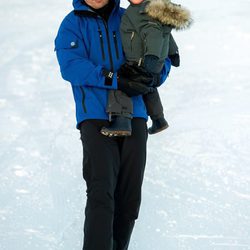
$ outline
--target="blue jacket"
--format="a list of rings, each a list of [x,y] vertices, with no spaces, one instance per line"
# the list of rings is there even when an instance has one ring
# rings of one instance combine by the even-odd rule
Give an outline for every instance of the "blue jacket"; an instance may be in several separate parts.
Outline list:
[[[73,0],[74,10],[67,15],[62,22],[55,40],[55,48],[63,79],[70,82],[72,87],[76,108],[77,129],[80,122],[89,119],[103,119],[108,120],[108,116],[106,112],[107,98],[108,89],[117,89],[117,82],[116,73],[111,84],[105,83],[105,78],[102,74],[102,69],[105,68],[114,72],[118,70],[121,65],[125,62],[124,58],[119,30],[120,20],[125,9],[119,8],[119,0],[115,0],[115,6],[109,18],[108,22],[105,21],[86,5],[82,4],[81,0]],[[133,98],[133,117],[139,117],[147,119],[146,109],[141,95]],[[170,61],[167,61],[162,76],[162,81],[165,80],[170,69]]]

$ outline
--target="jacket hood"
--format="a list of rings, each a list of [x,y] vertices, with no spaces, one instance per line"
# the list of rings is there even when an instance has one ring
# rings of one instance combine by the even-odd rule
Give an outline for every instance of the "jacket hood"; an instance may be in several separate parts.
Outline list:
[[[145,9],[145,12],[151,17],[157,20],[166,25],[174,26],[172,27],[177,30],[181,30],[186,29],[190,27],[193,21],[190,11],[184,7],[181,6],[173,3],[168,0],[150,0]]]
[[[86,10],[86,6],[82,3],[82,0],[73,0],[73,4],[74,10]]]

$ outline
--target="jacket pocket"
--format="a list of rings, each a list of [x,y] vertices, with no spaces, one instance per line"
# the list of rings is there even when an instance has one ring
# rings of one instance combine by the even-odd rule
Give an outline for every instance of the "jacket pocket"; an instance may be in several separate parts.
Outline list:
[[[117,37],[116,31],[113,31],[113,36],[115,48],[116,54],[116,58],[119,59],[119,51]]]
[[[129,60],[134,60],[139,52],[138,50],[135,54],[135,51],[137,46],[136,39],[136,35],[134,30],[127,30],[121,33],[122,41],[123,50],[124,50],[126,58]]]
[[[64,36],[62,37],[63,36],[58,36],[55,40],[55,48],[54,50],[56,51],[60,49],[74,49],[78,48],[79,45],[78,42],[77,38],[73,37]]]
[[[105,57],[104,44],[103,35],[101,29],[99,28],[98,30],[100,43],[101,47],[102,57],[103,61],[105,61]]]

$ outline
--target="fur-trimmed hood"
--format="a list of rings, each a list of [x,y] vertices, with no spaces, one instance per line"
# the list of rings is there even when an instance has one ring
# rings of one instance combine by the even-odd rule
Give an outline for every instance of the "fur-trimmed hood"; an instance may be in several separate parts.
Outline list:
[[[181,30],[189,28],[193,21],[189,10],[179,5],[173,3],[168,0],[151,0],[147,1],[149,2],[146,6],[145,11],[149,16],[157,20],[166,25],[174,26],[172,27],[177,30]]]

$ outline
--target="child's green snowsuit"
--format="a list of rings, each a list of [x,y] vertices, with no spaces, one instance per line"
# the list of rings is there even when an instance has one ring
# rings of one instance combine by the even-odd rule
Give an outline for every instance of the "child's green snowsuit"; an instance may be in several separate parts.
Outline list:
[[[172,28],[178,30],[187,28],[190,24],[192,20],[189,11],[179,5],[174,4],[167,0],[146,0],[139,4],[130,4],[122,18],[120,29],[123,47],[127,61],[130,63],[144,67],[145,56],[150,55],[158,57],[158,65],[163,65],[166,58],[177,53],[178,53],[178,47],[171,33]],[[144,96],[144,101],[146,105],[147,111],[151,118],[152,119],[156,119],[163,116],[163,109],[158,92],[158,91],[151,93]],[[111,93],[110,96],[109,106],[106,111],[112,113],[113,107],[115,107],[115,114],[119,110],[126,110],[132,113],[132,107],[130,98],[125,96],[119,91],[115,91],[116,93]],[[119,103],[119,95],[122,95],[122,103]],[[128,103],[126,106],[131,108],[124,108],[124,103]]]

